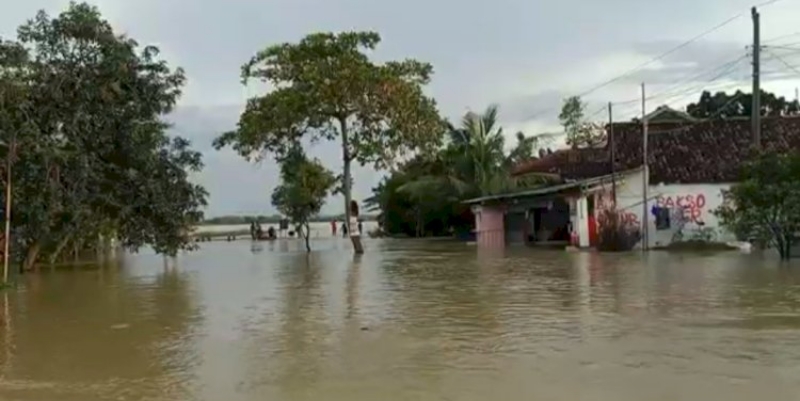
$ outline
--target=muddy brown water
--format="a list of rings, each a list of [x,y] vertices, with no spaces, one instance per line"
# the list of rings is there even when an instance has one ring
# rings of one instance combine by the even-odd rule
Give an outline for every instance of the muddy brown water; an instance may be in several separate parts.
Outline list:
[[[211,243],[165,267],[162,258],[146,253],[124,257],[120,266],[95,269],[60,270],[26,277],[21,288],[0,295],[0,400],[222,400],[226,401],[287,400],[373,401],[378,400],[617,400],[800,400],[800,265],[782,265],[770,258],[735,253],[687,256],[664,253],[613,255],[518,249],[486,254],[466,245],[437,241],[367,240],[367,254],[354,259],[344,239],[316,241],[318,250],[308,257],[293,243]]]

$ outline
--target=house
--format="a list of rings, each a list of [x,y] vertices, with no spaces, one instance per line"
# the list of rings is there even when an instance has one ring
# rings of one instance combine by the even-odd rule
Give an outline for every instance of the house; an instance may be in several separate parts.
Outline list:
[[[690,123],[699,122],[700,120],[683,111],[673,109],[666,105],[662,105],[657,108],[646,116],[648,123],[649,124],[678,123]]]
[[[695,238],[720,241],[732,240],[733,236],[721,228],[713,211],[723,203],[722,193],[736,182],[741,166],[749,157],[752,147],[749,119],[703,120],[687,119],[670,109],[662,109],[648,126],[648,167],[644,170],[642,160],[642,127],[640,122],[616,123],[609,127],[611,140],[602,148],[560,150],[519,164],[512,173],[516,176],[544,175],[563,183],[534,191],[470,200],[476,220],[478,246],[495,247],[508,244],[567,239],[582,247],[593,246],[597,240],[597,216],[613,202],[612,187],[616,188],[617,211],[621,211],[627,224],[643,228],[647,223],[648,247],[666,246],[673,242]],[[772,117],[762,119],[762,147],[766,150],[786,151],[800,148],[800,117]],[[547,234],[569,229],[569,236]],[[612,148],[615,158],[612,178],[611,158]],[[647,173],[647,201],[645,207],[645,177]],[[537,236],[544,230],[545,237]]]

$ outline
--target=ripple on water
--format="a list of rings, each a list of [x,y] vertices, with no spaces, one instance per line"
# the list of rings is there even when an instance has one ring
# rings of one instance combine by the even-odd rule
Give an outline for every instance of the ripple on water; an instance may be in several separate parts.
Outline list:
[[[0,399],[149,400],[313,400],[439,400],[532,399],[571,400],[710,399],[749,400],[768,393],[772,399],[794,399],[800,392],[800,316],[800,269],[777,269],[767,260],[735,254],[690,257],[663,253],[610,255],[519,249],[487,254],[471,247],[444,241],[366,240],[367,254],[353,258],[345,239],[328,239],[309,256],[288,241],[253,249],[248,242],[204,244],[197,253],[179,257],[176,266],[165,268],[162,259],[146,254],[127,257],[124,265],[114,268],[52,272],[26,278],[24,289],[2,296],[0,343]]]

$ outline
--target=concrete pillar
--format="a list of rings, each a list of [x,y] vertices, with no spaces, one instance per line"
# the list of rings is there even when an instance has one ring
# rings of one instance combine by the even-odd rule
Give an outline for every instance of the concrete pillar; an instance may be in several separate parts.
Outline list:
[[[577,228],[579,239],[579,247],[584,248],[590,246],[589,229],[588,201],[586,195],[581,195],[577,200],[577,216],[578,224]]]

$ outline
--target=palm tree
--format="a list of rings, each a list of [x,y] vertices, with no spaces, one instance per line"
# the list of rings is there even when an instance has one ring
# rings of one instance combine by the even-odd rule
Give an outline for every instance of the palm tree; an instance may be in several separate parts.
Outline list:
[[[502,128],[497,123],[498,107],[492,104],[481,114],[470,112],[463,117],[461,127],[457,128],[450,126],[448,132],[449,140],[445,148],[438,156],[444,169],[436,174],[424,175],[400,187],[399,191],[404,191],[411,195],[420,197],[433,195],[462,199],[469,196],[483,196],[512,191],[517,188],[528,186],[532,183],[518,181],[509,176],[510,169],[517,163],[534,156],[534,151],[539,145],[539,137],[526,137],[521,131],[516,134],[517,144],[507,156],[505,152],[505,139]]]
[[[373,189],[374,196],[367,201],[372,208],[381,208],[385,213],[388,207],[396,214],[399,205],[390,206],[395,194],[402,194],[407,201],[403,208],[407,214],[406,220],[416,227],[416,235],[421,235],[421,231],[430,219],[444,213],[443,218],[462,216],[469,209],[460,202],[470,198],[508,192],[541,184],[541,180],[511,178],[510,174],[511,168],[521,161],[533,157],[540,142],[540,137],[526,137],[521,131],[516,134],[516,144],[509,152],[505,152],[505,136],[498,122],[498,110],[496,106],[490,106],[481,114],[470,112],[463,117],[459,127],[449,126],[445,134],[447,138],[446,145],[432,157],[417,157],[407,162],[384,183]]]
[[[468,166],[468,176],[475,184],[480,195],[488,195],[502,189],[506,185],[507,172],[505,168],[505,162],[506,156],[504,152],[505,142],[502,128],[497,125],[497,106],[492,105],[488,107],[482,115],[471,112],[467,113],[462,120],[462,128],[450,136],[461,140],[454,143],[455,147],[463,152],[463,159]]]

